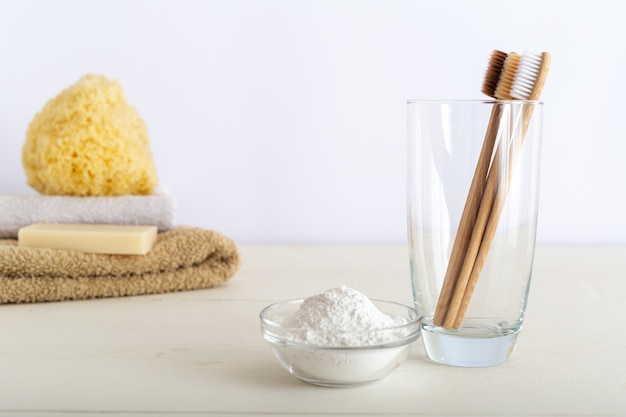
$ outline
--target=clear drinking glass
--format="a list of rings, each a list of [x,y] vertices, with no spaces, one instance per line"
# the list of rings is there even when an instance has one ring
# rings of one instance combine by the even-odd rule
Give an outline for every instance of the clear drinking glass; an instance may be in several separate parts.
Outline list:
[[[490,366],[505,363],[512,353],[523,322],[528,298],[536,236],[540,155],[542,132],[542,103],[538,101],[462,100],[417,100],[408,102],[408,175],[407,190],[408,226],[411,278],[416,309],[423,316],[422,335],[428,358],[443,364],[470,367]]]

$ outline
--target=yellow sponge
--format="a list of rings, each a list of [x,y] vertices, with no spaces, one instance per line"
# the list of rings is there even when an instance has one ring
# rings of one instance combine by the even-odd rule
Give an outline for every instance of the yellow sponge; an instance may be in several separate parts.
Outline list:
[[[89,74],[84,76],[77,82],[49,101],[31,122],[22,151],[22,161],[29,185],[42,194],[85,196],[107,196],[137,194],[150,194],[157,185],[156,171],[150,150],[146,125],[132,106],[128,104],[120,84],[103,76]]]

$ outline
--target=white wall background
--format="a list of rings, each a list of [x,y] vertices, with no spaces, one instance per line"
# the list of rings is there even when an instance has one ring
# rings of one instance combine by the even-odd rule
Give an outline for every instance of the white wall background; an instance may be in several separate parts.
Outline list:
[[[479,98],[483,76],[491,50],[551,52],[554,58],[544,92],[544,143],[538,240],[543,243],[600,244],[626,244],[626,139],[623,126],[626,118],[626,13],[621,3],[610,0],[559,2],[532,0],[522,2],[483,1],[335,0],[197,0],[169,1],[147,0],[0,0],[0,194],[34,193],[26,184],[20,158],[27,126],[46,101],[90,71],[120,80],[130,103],[135,106],[148,125],[160,182],[169,188],[178,202],[178,219],[181,223],[216,229],[243,243],[401,243],[405,241],[405,174],[406,100],[412,98]]]

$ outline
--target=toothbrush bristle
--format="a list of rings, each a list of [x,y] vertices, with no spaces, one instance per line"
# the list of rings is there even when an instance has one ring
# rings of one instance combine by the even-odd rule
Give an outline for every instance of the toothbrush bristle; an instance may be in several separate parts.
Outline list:
[[[542,61],[542,55],[538,54],[525,52],[520,59],[519,65],[511,90],[511,96],[516,99],[526,100],[530,98],[536,83],[539,73]]]
[[[503,100],[510,100],[514,98],[511,95],[511,90],[520,61],[521,56],[514,52],[510,52],[504,63],[503,67],[495,92],[495,98]]]
[[[508,54],[502,51],[498,50],[494,50],[491,55],[481,90],[483,93],[490,97],[495,98],[495,92],[504,64],[506,57],[507,59]]]

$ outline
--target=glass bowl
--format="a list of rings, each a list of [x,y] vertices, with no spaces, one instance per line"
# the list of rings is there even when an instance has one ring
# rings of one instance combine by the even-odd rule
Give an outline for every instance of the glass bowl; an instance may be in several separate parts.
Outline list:
[[[390,316],[403,318],[407,323],[398,326],[381,329],[352,332],[332,332],[332,340],[338,340],[337,345],[329,345],[309,344],[306,339],[320,340],[321,332],[282,327],[281,323],[286,317],[298,310],[304,299],[299,299],[274,303],[261,310],[260,315],[261,333],[270,346],[275,356],[285,369],[298,378],[312,384],[335,387],[361,385],[385,378],[408,357],[410,345],[420,337],[421,318],[414,308],[393,302],[377,300],[370,300],[380,311]],[[358,345],[341,346],[341,340],[358,341]]]

